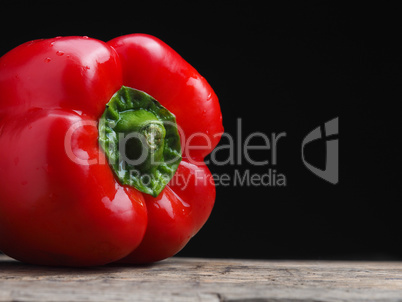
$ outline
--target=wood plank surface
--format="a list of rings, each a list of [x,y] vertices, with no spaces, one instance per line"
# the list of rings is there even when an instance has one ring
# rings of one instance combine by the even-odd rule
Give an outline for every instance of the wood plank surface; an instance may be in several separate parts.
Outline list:
[[[133,266],[113,265],[89,268],[60,268],[25,265],[0,254],[0,301],[153,301],[229,301],[266,302],[337,301],[402,301],[402,262],[355,262],[319,261],[268,261],[220,259],[183,258],[175,257],[147,266]]]

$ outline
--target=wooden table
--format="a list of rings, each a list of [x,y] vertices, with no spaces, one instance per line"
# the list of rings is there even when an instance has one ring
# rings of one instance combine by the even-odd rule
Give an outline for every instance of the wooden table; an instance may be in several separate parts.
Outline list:
[[[249,302],[322,301],[402,301],[402,262],[288,261],[266,261],[218,259],[183,258],[175,257],[152,265],[136,267],[117,265],[89,268],[57,268],[26,265],[0,255],[0,301],[153,301],[245,301]]]

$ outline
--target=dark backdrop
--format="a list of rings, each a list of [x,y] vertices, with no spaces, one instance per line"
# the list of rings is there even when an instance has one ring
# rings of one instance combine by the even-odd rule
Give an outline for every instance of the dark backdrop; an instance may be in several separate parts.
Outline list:
[[[86,35],[106,41],[120,35],[137,32],[155,35],[173,47],[209,81],[220,99],[225,130],[239,143],[237,125],[241,118],[243,140],[251,133],[260,132],[267,134],[285,132],[286,136],[278,144],[276,166],[266,165],[257,167],[246,162],[224,165],[210,165],[211,170],[218,178],[227,173],[229,178],[246,173],[262,175],[272,169],[286,176],[286,186],[218,185],[215,209],[206,225],[179,255],[185,256],[258,258],[369,259],[402,259],[401,230],[400,146],[400,113],[396,106],[401,100],[401,40],[398,10],[390,4],[340,4],[324,1],[300,1],[295,4],[283,0],[280,5],[264,1],[218,1],[214,3],[182,1],[166,1],[162,4],[139,1],[82,1],[78,4],[69,1],[1,1],[0,55],[28,40],[69,35]],[[339,117],[339,184],[333,185],[312,174],[303,164],[301,158],[301,144],[304,137],[316,127],[335,117]],[[314,165],[323,167],[325,160],[325,143],[317,140],[306,149],[306,158]],[[249,153],[256,160],[270,159],[270,150],[254,150]],[[229,155],[228,150],[221,150],[217,155],[222,160]],[[253,145],[261,145],[264,141],[254,138]],[[220,145],[229,144],[227,139]]]

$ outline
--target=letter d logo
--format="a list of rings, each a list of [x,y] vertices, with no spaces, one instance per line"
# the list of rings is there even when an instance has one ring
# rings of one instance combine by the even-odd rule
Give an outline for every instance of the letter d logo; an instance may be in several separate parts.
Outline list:
[[[305,160],[304,151],[305,145],[311,142],[322,138],[322,135],[320,127],[316,128],[307,135],[304,139],[302,143],[302,158],[303,162],[308,169],[315,174],[321,178],[333,184],[337,184],[339,179],[339,169],[338,165],[339,157],[338,140],[332,136],[338,135],[339,128],[338,121],[338,117],[325,123],[325,130],[324,137],[326,141],[326,165],[325,170],[318,169],[309,163]]]

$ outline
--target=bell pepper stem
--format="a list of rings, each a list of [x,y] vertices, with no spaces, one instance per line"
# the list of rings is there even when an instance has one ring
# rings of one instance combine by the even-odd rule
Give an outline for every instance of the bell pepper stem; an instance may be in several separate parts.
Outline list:
[[[174,115],[161,105],[153,98],[144,92],[131,88],[123,86],[109,101],[99,123],[99,142],[106,154],[110,164],[120,182],[134,187],[142,192],[155,196],[160,193],[173,176],[181,160],[181,153],[180,140]]]
[[[136,162],[137,169],[142,172],[146,172],[157,167],[160,162],[163,158],[163,154],[164,140],[166,132],[162,122],[158,120],[154,113],[141,109],[139,110],[129,110],[121,113],[119,120],[114,128],[116,132],[124,134],[130,138],[126,140],[122,140],[126,143],[119,150],[122,156],[126,158],[126,161]]]

